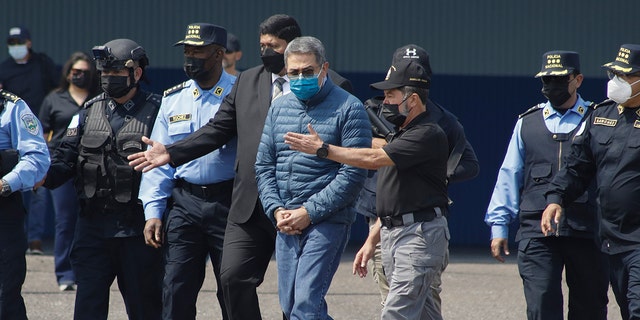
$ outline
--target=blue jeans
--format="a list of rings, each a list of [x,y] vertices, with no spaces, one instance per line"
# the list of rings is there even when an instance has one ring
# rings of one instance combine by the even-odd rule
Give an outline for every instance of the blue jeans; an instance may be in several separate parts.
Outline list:
[[[55,213],[55,234],[54,251],[55,271],[58,284],[75,284],[75,276],[72,269],[69,256],[75,231],[76,222],[79,212],[79,205],[73,179],[71,179],[59,187],[51,190],[52,199]]]
[[[345,248],[350,232],[350,225],[344,224],[321,223],[317,225],[311,225],[304,230],[301,235],[290,236],[282,233],[277,233],[276,244],[276,258],[278,270],[278,288],[280,304],[284,313],[289,320],[333,319],[328,314],[325,298],[333,277],[338,267],[342,253]]]

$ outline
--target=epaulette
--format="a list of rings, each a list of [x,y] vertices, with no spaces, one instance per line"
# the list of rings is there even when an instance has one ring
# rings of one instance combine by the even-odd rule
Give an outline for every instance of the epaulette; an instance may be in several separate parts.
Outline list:
[[[183,82],[179,84],[168,89],[164,91],[163,96],[164,97],[165,97],[183,89],[185,86],[186,82]]]
[[[607,99],[597,104],[593,103],[593,109],[598,109],[596,108],[612,105],[616,105],[615,101],[614,101],[610,99]]]
[[[107,93],[102,93],[100,94],[86,102],[85,101],[84,107],[85,109],[89,107],[93,104],[99,101],[104,100],[108,98],[106,94]]]
[[[146,100],[158,107],[161,105],[162,100],[160,96],[156,94],[151,93],[147,96]],[[166,91],[165,92],[166,94]]]
[[[15,102],[21,99],[21,98],[14,94],[5,90],[0,89],[0,94],[2,97],[4,99],[8,101]]]
[[[519,117],[517,118],[521,118],[538,110],[542,109],[545,105],[546,104],[540,103],[542,104],[538,104],[530,108],[521,114],[517,116]]]

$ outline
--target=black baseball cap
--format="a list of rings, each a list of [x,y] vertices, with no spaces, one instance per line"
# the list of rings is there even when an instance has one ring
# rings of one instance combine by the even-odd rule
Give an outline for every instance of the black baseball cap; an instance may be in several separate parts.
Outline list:
[[[423,66],[418,62],[407,59],[402,59],[398,62],[390,67],[384,81],[371,84],[370,86],[375,89],[384,90],[394,89],[406,86],[410,86],[422,88],[429,88],[430,82],[429,76]]]
[[[630,74],[635,73],[640,71],[640,45],[636,44],[623,44],[620,48],[618,53],[614,61],[604,64],[602,67],[610,70],[616,72],[624,74]]]
[[[21,26],[16,26],[18,27],[11,27],[9,30],[9,34],[7,40],[9,42],[12,40],[17,40],[21,43],[23,43],[27,40],[31,39],[29,30],[25,27]]]
[[[174,46],[182,45],[203,46],[211,44],[217,44],[226,48],[227,40],[227,32],[225,28],[215,25],[207,23],[193,23],[188,25],[185,34],[185,38],[175,43]]]
[[[234,34],[230,33],[227,34],[226,51],[227,53],[231,53],[236,52],[241,50],[240,42],[238,38]]]
[[[394,65],[402,60],[410,60],[418,62],[425,70],[429,79],[432,75],[432,70],[430,65],[429,56],[426,50],[419,46],[414,44],[409,44],[399,48],[394,52],[392,61],[392,65]]]
[[[542,55],[542,63],[541,70],[535,76],[536,78],[548,76],[563,76],[568,75],[574,72],[580,72],[579,54],[577,52],[569,51],[559,51],[551,51],[547,52]]]

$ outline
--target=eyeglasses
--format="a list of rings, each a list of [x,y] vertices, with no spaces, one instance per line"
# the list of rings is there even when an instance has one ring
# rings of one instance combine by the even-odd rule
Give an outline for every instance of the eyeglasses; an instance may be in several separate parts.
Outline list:
[[[553,84],[551,83],[557,84],[561,84],[568,83],[576,79],[574,78],[570,80],[570,75],[565,75],[567,76],[545,76],[541,77],[542,83],[545,84]]]
[[[291,70],[287,72],[287,76],[291,79],[298,78],[298,77],[303,78],[318,78],[320,73],[321,73],[321,68],[320,70],[316,75],[314,67],[309,67],[302,70]]]

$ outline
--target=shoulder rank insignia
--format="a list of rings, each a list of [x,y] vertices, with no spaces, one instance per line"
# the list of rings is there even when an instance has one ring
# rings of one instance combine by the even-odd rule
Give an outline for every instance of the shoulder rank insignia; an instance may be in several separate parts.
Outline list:
[[[3,99],[16,103],[15,102],[17,101],[21,98],[12,93],[5,90],[0,90],[0,93]]]
[[[543,103],[535,105],[534,106],[530,108],[526,111],[519,115],[518,118],[521,118],[538,110],[543,108],[545,104],[541,104]]]
[[[611,105],[615,105],[615,102],[613,101],[614,100],[608,99],[596,104],[591,104],[593,105],[593,109],[596,109],[601,107],[605,107]]]
[[[183,82],[179,84],[168,89],[164,91],[163,96],[164,97],[165,97],[181,90],[185,87],[185,83],[187,82]]]

